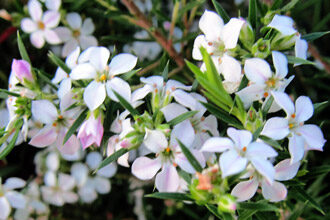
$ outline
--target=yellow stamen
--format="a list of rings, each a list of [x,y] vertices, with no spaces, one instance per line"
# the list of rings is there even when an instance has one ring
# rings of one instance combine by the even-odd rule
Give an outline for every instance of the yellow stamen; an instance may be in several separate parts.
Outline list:
[[[266,92],[262,95],[266,98],[270,95],[268,94],[270,93]]]
[[[107,77],[105,76],[107,75],[103,74],[100,76],[100,80],[102,81],[105,81]]]
[[[51,125],[54,127],[58,126],[57,125],[57,123],[55,122]]]
[[[60,115],[59,114],[58,119],[63,119],[63,117],[64,116]]]
[[[294,127],[294,124],[293,123],[289,123],[289,127],[290,129]]]
[[[37,25],[39,26],[37,27],[41,30],[44,30],[45,28],[45,24],[43,22],[39,21]]]
[[[297,115],[293,114],[292,113],[291,118],[295,118],[296,116]]]
[[[168,146],[165,151],[167,152],[165,153],[169,153],[171,150]]]
[[[79,37],[81,33],[80,34],[80,30],[75,30],[73,31],[73,35],[75,38]]]
[[[244,151],[242,152],[246,152],[247,148],[245,145],[242,150]]]

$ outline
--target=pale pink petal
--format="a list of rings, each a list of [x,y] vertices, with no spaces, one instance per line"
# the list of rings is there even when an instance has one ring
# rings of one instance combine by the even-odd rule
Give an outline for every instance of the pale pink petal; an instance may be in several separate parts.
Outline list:
[[[11,207],[6,197],[2,196],[1,198],[0,196],[0,219],[7,219],[9,216],[11,211]]]
[[[283,181],[289,180],[295,177],[299,169],[300,163],[301,162],[298,162],[291,164],[290,159],[285,159],[280,162],[274,167],[275,169],[275,175],[274,179],[276,180]]]
[[[122,79],[118,77],[114,77],[113,79],[109,80],[106,84],[107,93],[109,97],[113,100],[117,102],[119,102],[118,98],[116,96],[113,91],[114,91],[124,98],[127,102],[131,103],[131,89],[128,83]]]
[[[169,164],[168,164],[164,166],[161,172],[156,175],[155,184],[157,189],[161,192],[175,192],[178,190],[179,186],[180,179],[175,167],[173,165]]]
[[[30,140],[29,144],[36,147],[45,147],[50,145],[54,143],[55,142],[57,137],[56,128],[51,125],[48,125],[42,129]]]
[[[76,153],[80,148],[80,143],[76,136],[75,135],[71,135],[71,137],[67,140],[65,144],[63,146],[63,141],[68,129],[63,128],[65,129],[61,129],[58,135],[56,145],[59,150],[62,154],[68,155],[72,155]]]
[[[71,38],[71,39],[67,41],[64,45],[62,49],[62,57],[66,57],[75,50],[78,46],[79,45],[77,40],[73,38]]]
[[[271,138],[275,140],[280,140],[286,137],[289,133],[289,129],[288,120],[284,118],[278,117],[273,117],[266,121],[266,123],[261,133],[260,134]]]
[[[37,32],[33,32],[30,36],[30,40],[33,46],[35,46],[37,48],[42,48],[44,46],[45,42],[44,35],[43,31],[35,31]]]
[[[175,80],[170,79],[166,82],[165,89],[167,91],[168,91],[172,92],[177,89],[180,89],[188,91],[191,90],[192,86],[188,86],[180,82]]]
[[[72,37],[72,32],[69,28],[65,27],[58,27],[54,29],[54,30],[57,35],[61,40],[63,42],[65,42],[71,39]]]
[[[273,182],[275,174],[275,170],[273,166],[269,161],[262,158],[257,157],[253,157],[250,161],[258,172],[268,180],[266,181]]]
[[[191,147],[193,142],[195,138],[195,132],[193,127],[192,126],[190,121],[188,120],[186,120],[182,122],[174,126],[174,127],[171,134],[171,141],[170,141],[172,146],[177,145],[177,139],[183,143],[186,147]],[[185,132],[182,132],[183,131]]]
[[[250,144],[249,144],[246,151],[246,156],[250,157],[250,158],[254,157],[258,157],[266,159],[267,158],[269,158],[276,157],[278,154],[272,147],[262,142],[254,142]]]
[[[239,156],[235,150],[230,150],[221,154],[219,161],[220,162],[220,166],[222,173],[222,177],[224,178],[231,175],[237,174],[241,172],[246,168],[247,162],[248,162],[246,158],[241,158],[243,157]]]
[[[47,28],[54,28],[59,24],[60,20],[60,13],[56,11],[46,11],[43,16],[42,20],[46,27]]]
[[[244,130],[238,130],[234,128],[231,127],[227,129],[227,133],[229,137],[233,140],[236,146],[237,147],[241,149],[248,146],[252,140],[252,136],[251,132]]]
[[[238,202],[240,202],[251,199],[255,194],[258,188],[258,182],[256,178],[254,178],[252,179],[247,181],[243,181],[237,184],[233,189],[231,193],[231,195],[235,196],[236,197]]]
[[[236,93],[240,98],[244,105],[244,106],[246,109],[250,107],[253,102],[257,100],[261,100],[264,96],[266,85],[262,84],[253,84],[251,85],[246,87]]]
[[[96,75],[96,71],[94,67],[89,63],[82,63],[84,64],[80,64],[73,68],[71,73],[69,77],[75,80],[84,79],[90,79],[95,77]]]
[[[86,18],[83,23],[81,30],[81,33],[84,35],[89,35],[93,33],[95,29],[95,27],[93,22],[91,18]]]
[[[292,18],[289,17],[284,15],[280,15],[276,14],[273,18],[270,24],[268,24],[268,27],[274,28],[280,32],[284,35],[291,35],[297,32],[293,27],[294,22]]]
[[[289,137],[289,150],[291,157],[291,164],[297,163],[299,161],[303,158],[304,154],[304,148],[305,142],[303,137],[295,134],[291,137]]]
[[[290,98],[286,93],[282,92],[277,92],[273,91],[272,94],[273,97],[275,102],[286,112],[288,116],[291,116],[293,114],[295,110],[294,105],[291,99]]]
[[[27,203],[26,197],[22,194],[15,191],[10,191],[6,193],[5,194],[5,195],[9,202],[12,207],[18,209],[22,209],[26,207],[26,203]]]
[[[272,73],[269,65],[265,60],[258,58],[250,58],[252,59],[248,59],[245,61],[244,70],[245,73],[247,78],[254,83],[263,84],[272,76]]]
[[[201,149],[201,151],[206,152],[223,152],[234,147],[234,143],[228,138],[217,137],[213,137],[209,139],[204,143],[204,144]]]
[[[194,174],[196,173],[196,171],[188,160],[183,153],[179,153],[175,155],[175,161],[179,166],[181,169],[189,173]],[[202,166],[200,167],[205,167],[205,161],[204,157],[202,153],[196,150],[191,150],[191,152],[195,158],[199,163]]]
[[[66,19],[70,27],[75,30],[78,29],[80,29],[82,25],[82,21],[81,17],[78,13],[74,12],[72,13],[68,13],[66,17]]]
[[[87,36],[81,35],[79,38],[79,42],[81,47],[83,50],[93,46],[97,46],[98,44],[98,43],[97,39],[93,36]]]
[[[142,180],[148,180],[154,177],[158,171],[161,167],[161,163],[160,159],[152,159],[145,157],[139,157],[133,162],[132,167],[132,174],[136,176],[138,178]]]
[[[35,32],[37,29],[37,25],[34,21],[29,18],[24,18],[23,20],[22,18],[21,24],[21,28],[24,32],[29,33]]]
[[[178,89],[173,92],[172,93],[173,98],[174,96],[175,101],[184,106],[189,108],[193,110],[198,106],[198,102],[191,94],[180,89]]]
[[[176,103],[170,103],[170,104],[162,108],[161,110],[164,115],[165,118],[167,122],[175,118],[176,117],[180,116],[182,114],[187,112],[188,110],[182,106]]]
[[[54,45],[62,43],[62,42],[60,38],[56,33],[54,30],[46,29],[44,32],[44,36],[46,41],[50,44]]]
[[[30,15],[34,21],[40,21],[43,13],[42,9],[42,5],[38,2],[40,1],[34,0],[30,0],[28,3],[28,10]]]
[[[296,108],[295,115],[295,119],[298,123],[306,121],[312,117],[314,110],[313,104],[312,103],[309,97],[305,96],[299,96],[295,103],[295,110]]]
[[[146,77],[148,78],[142,77],[141,76],[140,81],[144,83],[152,86],[156,88],[162,88],[164,85],[164,81],[163,77],[159,76],[153,76],[149,77]]]
[[[131,70],[136,66],[138,58],[135,56],[131,54],[125,53],[121,53],[112,58],[112,59],[109,65],[110,70],[109,71],[110,75],[116,75],[121,74],[127,72]]]
[[[59,173],[58,176],[58,184],[62,190],[67,191],[71,190],[75,187],[76,183],[75,185],[75,179],[71,176],[68,174],[63,173]]]
[[[205,11],[200,19],[199,23],[199,27],[201,30],[205,35],[207,40],[210,41],[217,41],[219,38],[223,29],[224,24],[222,18],[216,13],[212,11],[206,10]]]
[[[262,181],[262,193],[265,199],[269,200],[271,202],[277,202],[281,201],[285,199],[287,194],[287,190],[284,184],[280,183],[275,181],[271,184],[266,181]]]
[[[276,70],[276,76],[280,78],[281,79],[285,78],[288,72],[288,62],[286,56],[284,54],[277,51],[272,51],[272,57],[274,66]]]
[[[58,90],[58,94],[57,92],[59,98],[62,99],[65,95],[71,91],[72,83],[71,85],[71,80],[70,78],[66,78],[64,79],[63,79]]]
[[[168,143],[166,137],[163,132],[162,132],[158,130],[152,130],[146,129],[146,133],[143,142],[148,149],[155,153],[158,153],[164,150],[168,145]]]
[[[213,136],[219,136],[218,125],[217,119],[214,115],[210,115],[206,117],[205,120],[200,123],[200,124],[202,128],[208,131],[210,131]]]
[[[222,33],[222,39],[225,45],[226,50],[227,49],[231,49],[236,47],[240,31],[242,27],[245,22],[243,19],[233,18],[231,18],[229,22],[224,26]]]
[[[58,113],[57,114],[57,109],[54,104],[47,100],[35,100],[37,101],[32,101],[31,110],[33,118],[38,121],[46,124],[50,124],[57,119]]]
[[[301,135],[308,145],[308,147],[317,150],[321,150],[322,152],[322,149],[326,141],[324,138],[322,131],[318,126],[314,125],[303,125],[296,130],[296,134]]]
[[[59,9],[61,5],[61,0],[46,0],[45,3],[46,7],[50,10],[55,10],[55,11],[59,10]]]

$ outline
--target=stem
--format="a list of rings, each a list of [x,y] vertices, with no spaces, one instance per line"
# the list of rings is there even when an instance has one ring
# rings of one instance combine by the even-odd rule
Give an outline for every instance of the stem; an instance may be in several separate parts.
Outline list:
[[[149,65],[137,73],[138,76],[141,76],[145,74],[146,73],[147,73],[152,70],[159,66],[161,62],[162,61],[158,60],[157,61]]]
[[[128,21],[148,31],[164,49],[169,55],[177,64],[180,67],[186,66],[183,58],[177,53],[172,44],[171,41],[169,41],[162,35],[160,31],[155,28],[152,24],[145,16],[137,7],[134,3],[133,0],[122,0],[120,1],[124,4],[131,14],[135,16],[135,18],[130,17],[126,17]]]
[[[314,58],[322,63],[324,67],[326,72],[330,74],[330,64],[324,60],[322,56],[320,54],[316,47],[309,43],[308,46],[308,51]]]
[[[114,6],[113,6],[107,2],[103,0],[96,0],[97,4],[98,3],[109,10],[113,11],[117,11],[118,9]]]

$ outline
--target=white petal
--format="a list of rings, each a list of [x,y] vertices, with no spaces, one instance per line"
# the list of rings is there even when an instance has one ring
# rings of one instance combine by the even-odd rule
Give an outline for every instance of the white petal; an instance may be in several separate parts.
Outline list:
[[[238,130],[234,128],[228,128],[227,131],[228,136],[234,141],[235,145],[241,149],[244,147],[248,146],[251,142],[252,140],[252,136],[251,132],[244,130]]]
[[[100,194],[105,194],[109,193],[111,189],[111,185],[109,180],[105,178],[97,176],[94,178],[95,190]]]
[[[56,33],[54,30],[50,30],[46,29],[44,32],[44,36],[46,41],[50,44],[56,45],[54,44],[60,44],[62,42],[60,38]]]
[[[224,152],[225,150],[233,148],[234,146],[233,142],[228,138],[217,137],[213,137],[209,139],[204,143],[204,144],[201,149],[201,151],[206,152]]]
[[[273,166],[269,161],[262,158],[255,157],[251,159],[251,162],[258,172],[263,176],[270,182],[273,182],[275,174],[275,170]]]
[[[175,167],[172,165],[169,164],[164,166],[161,172],[156,175],[155,184],[157,189],[161,192],[174,192],[178,190],[179,186],[179,176],[177,172]]]
[[[138,178],[142,180],[148,180],[154,177],[155,175],[161,167],[161,161],[158,159],[152,159],[145,157],[139,157],[133,162],[132,167],[132,174],[136,176]]]
[[[317,126],[315,125],[302,125],[304,126],[300,127],[296,130],[296,134],[297,134],[301,135],[308,145],[308,147],[317,150],[321,150],[322,152],[322,149],[326,141],[323,136],[322,130]]]
[[[46,124],[50,124],[57,119],[58,114],[57,111],[56,106],[55,108],[54,104],[47,100],[35,100],[37,101],[32,101],[32,105],[31,110],[33,118],[38,121]]]
[[[65,42],[71,39],[72,37],[72,32],[69,28],[65,27],[58,27],[54,29],[54,30],[57,35],[61,40],[63,42]]]
[[[69,78],[65,78],[60,84],[60,86],[58,90],[58,94],[57,92],[59,98],[61,99],[67,94],[71,91],[72,84],[71,83],[71,79]]]
[[[99,166],[102,161],[102,155],[98,152],[92,152],[88,154],[86,158],[86,162],[89,167],[94,170],[95,168],[96,170],[98,166]]]
[[[90,62],[94,67],[97,71],[104,71],[106,67],[110,56],[110,52],[107,48],[103,47],[93,47],[92,51],[90,53],[89,60]]]
[[[262,84],[253,84],[251,85],[246,87],[236,93],[240,98],[244,105],[244,106],[246,109],[250,107],[254,101],[262,99],[265,92],[266,85]]]
[[[196,173],[196,171],[188,160],[183,153],[179,153],[175,155],[175,161],[179,166],[181,169],[189,173],[194,174]],[[196,150],[191,150],[191,152],[196,159],[199,163],[202,166],[200,167],[205,167],[205,159],[202,153]]]
[[[192,54],[193,59],[198,60],[202,60],[202,55],[200,51],[200,47],[202,47],[206,48],[207,46],[207,42],[204,35],[200,35],[198,36],[197,36],[194,42]]]
[[[75,30],[78,29],[80,29],[82,25],[82,21],[81,17],[78,13],[72,12],[74,13],[68,13],[66,17],[66,19],[70,27]]]
[[[59,160],[59,156],[56,152],[52,152],[48,154],[46,158],[46,165],[49,170],[54,171],[58,170],[60,161]]]
[[[176,117],[180,116],[182,114],[187,112],[188,110],[182,106],[176,103],[170,103],[170,104],[162,108],[161,111],[162,111],[167,122],[168,122]]]
[[[90,47],[97,46],[98,44],[98,43],[97,39],[93,36],[87,36],[81,35],[79,38],[80,45],[82,49],[86,49]]]
[[[263,84],[272,76],[272,73],[269,65],[265,60],[258,58],[250,58],[252,59],[248,59],[245,61],[244,70],[245,73],[247,78],[254,83]]]
[[[278,117],[273,117],[266,121],[266,123],[261,133],[260,134],[271,138],[275,140],[280,140],[286,137],[289,133],[289,129],[288,120],[284,118]]]
[[[300,38],[297,38],[295,42],[295,56],[299,58],[307,60],[305,59],[307,59],[307,55],[308,45],[307,41]]]
[[[61,189],[65,191],[67,191],[72,190],[75,186],[75,179],[71,176],[67,174],[61,173],[59,173],[58,178],[58,183]]]
[[[280,183],[275,181],[271,184],[266,181],[262,181],[262,193],[265,199],[269,200],[271,202],[277,202],[281,201],[285,199],[287,194],[287,190],[284,184]]]
[[[61,4],[61,0],[46,0],[45,3],[46,7],[50,10],[54,10],[56,11],[60,8]]]
[[[173,96],[176,102],[178,102],[180,104],[193,110],[197,109],[198,104],[199,104],[195,98],[193,96],[186,92],[180,89],[178,89],[173,92],[172,93]]]
[[[82,163],[74,163],[71,167],[71,175],[75,178],[75,182],[76,182],[78,186],[82,186],[86,183],[89,171],[88,167],[84,164]]]
[[[202,128],[208,131],[210,131],[213,136],[219,136],[218,125],[217,119],[214,115],[210,115],[206,117],[204,121],[202,121],[200,125],[201,125]]]
[[[164,80],[163,77],[159,76],[153,76],[149,77],[146,77],[148,78],[142,77],[141,76],[140,81],[146,84],[153,86],[155,85],[157,89],[158,88],[162,88],[164,84]]]
[[[12,178],[8,178],[3,185],[6,189],[7,190],[17,189],[20,188],[24,187],[26,183],[23,179],[15,177],[10,177]]]
[[[71,39],[67,41],[64,45],[62,49],[62,55],[63,57],[67,57],[68,55],[74,51],[74,49],[78,47],[78,41],[76,39],[72,38]]]
[[[180,89],[188,91],[191,90],[192,86],[187,86],[184,84],[178,81],[170,79],[166,83],[165,90],[168,91],[173,91],[177,89]]]
[[[229,22],[224,26],[222,34],[222,39],[224,42],[226,50],[227,49],[231,49],[236,47],[238,39],[242,25],[246,22],[242,19],[235,18],[231,18]]]
[[[99,170],[98,170],[97,174],[100,176],[108,178],[110,178],[114,176],[117,170],[117,166],[116,163],[112,163],[108,164],[108,165],[104,167]]]
[[[37,30],[37,25],[34,21],[29,18],[24,18],[23,20],[22,18],[21,24],[21,28],[24,32],[29,33],[31,33]]]
[[[300,163],[300,162],[295,163],[291,164],[290,159],[285,159],[278,163],[275,167],[275,180],[284,181],[289,180],[295,177],[299,169]]]
[[[158,130],[152,130],[146,129],[146,133],[143,142],[148,149],[155,153],[158,153],[164,150],[168,145],[168,143],[164,133]]]
[[[113,100],[117,102],[119,102],[119,101],[116,96],[113,92],[114,91],[118,93],[121,96],[128,102],[131,103],[131,89],[128,83],[124,80],[118,77],[114,77],[114,78],[108,81],[106,85],[107,93],[109,97]]]
[[[30,0],[28,3],[28,10],[30,15],[34,21],[40,21],[42,16],[42,7],[40,3],[36,0]]]
[[[43,31],[35,31],[37,32],[33,32],[30,36],[30,40],[33,46],[35,46],[37,48],[42,48],[44,46],[45,42],[44,35]]]
[[[43,19],[43,22],[47,28],[54,28],[59,24],[60,20],[60,13],[56,11],[46,11],[43,16],[42,21]]]
[[[293,27],[293,25],[294,21],[290,17],[282,15],[278,15],[276,14],[269,25],[267,26],[274,28],[280,32],[284,35],[291,35],[297,32]]]
[[[76,135],[71,135],[71,136],[63,146],[63,144],[64,138],[68,130],[67,128],[62,127],[59,132],[58,135],[56,143],[56,146],[58,149],[62,154],[63,155],[74,155],[79,149],[81,145]]]
[[[86,185],[88,184],[84,185],[81,189],[80,187],[78,192],[81,200],[85,203],[91,203],[96,200],[97,196],[97,194],[94,188],[91,183],[93,182],[91,181],[90,180],[90,184]]]
[[[121,53],[112,58],[112,59],[109,65],[110,71],[109,70],[110,75],[116,75],[121,74],[127,72],[131,70],[136,66],[138,58],[135,56],[131,54],[125,53]]]
[[[174,127],[171,134],[171,145],[177,145],[177,139],[183,143],[186,147],[191,147],[193,142],[195,138],[195,132],[193,127],[192,126],[190,121],[188,120],[186,120],[182,122],[174,126]],[[182,132],[183,131],[185,132]]]
[[[217,41],[219,38],[224,25],[223,21],[220,16],[216,13],[212,11],[205,10],[205,11],[201,17],[199,23],[199,27],[205,35],[208,41]]]
[[[47,171],[44,176],[43,181],[44,179],[44,184],[47,186],[55,187],[57,183],[57,177],[55,172],[53,171]]]
[[[79,198],[77,194],[72,192],[66,192],[62,194],[63,198],[64,199],[66,203],[72,203],[70,204],[75,203],[77,202]]]
[[[132,101],[133,103],[137,102],[137,101],[142,99],[150,93],[152,92],[152,89],[150,85],[145,85],[144,87],[136,89],[132,94]]]
[[[65,63],[66,63],[69,68],[71,68],[71,69],[77,65],[79,54],[80,56],[80,49],[77,45],[77,47],[75,47],[66,59]]]
[[[6,193],[5,194],[10,204],[13,208],[21,209],[26,207],[26,199],[24,195],[15,191],[10,191]]]
[[[263,159],[275,157],[279,154],[272,148],[272,147],[264,143],[260,142],[254,142],[247,146],[246,156],[247,154],[249,158],[256,157],[265,158]]]
[[[71,73],[69,77],[75,80],[83,79],[87,79],[94,78],[96,75],[96,71],[94,67],[91,64],[87,63],[82,63],[84,64],[80,64],[73,68]]]
[[[302,159],[304,155],[304,147],[305,141],[304,143],[304,138],[300,136],[294,134],[292,137],[289,137],[289,150],[291,157],[291,164],[296,163]]]
[[[89,35],[93,33],[95,29],[95,27],[93,22],[91,18],[86,18],[83,23],[81,30],[81,33],[84,35]]]
[[[56,128],[51,125],[48,125],[43,128],[30,140],[29,144],[36,147],[45,147],[50,145],[54,143],[55,142],[57,137]]]
[[[255,194],[258,188],[258,182],[255,177],[252,179],[247,181],[243,181],[237,184],[233,189],[231,193],[231,195],[235,196],[236,197],[238,202],[240,202],[251,199]]]
[[[105,84],[94,81],[92,81],[86,88],[84,92],[84,101],[90,110],[92,111],[99,107],[104,101],[106,97],[106,91]]]
[[[314,110],[313,104],[312,103],[309,97],[305,96],[299,96],[295,103],[295,110],[296,108],[295,115],[295,119],[298,123],[306,121],[312,117]]]
[[[277,92],[273,91],[272,94],[273,97],[275,102],[285,111],[288,116],[291,116],[294,112],[295,110],[294,105],[292,101],[288,95],[286,93],[282,92]]]
[[[272,57],[274,66],[276,70],[276,76],[280,78],[281,79],[285,78],[288,72],[288,62],[286,56],[284,54],[277,51],[272,51]]]
[[[52,79],[52,83],[57,84],[67,77],[67,73],[62,69],[60,67],[58,68],[57,68],[54,78]]]
[[[223,75],[225,80],[227,81],[234,82],[240,82],[242,78],[242,71],[241,64],[234,58],[225,54],[221,59],[222,61],[220,65],[220,70]]]
[[[1,197],[0,198],[0,219],[4,219],[4,220],[8,218],[11,211],[11,207],[7,199],[5,199],[7,198],[3,196]]]
[[[246,167],[247,163],[247,159],[240,156],[239,156],[235,150],[230,150],[221,154],[220,159],[220,166],[222,173],[222,177],[224,178],[231,175],[237,174],[243,171]]]

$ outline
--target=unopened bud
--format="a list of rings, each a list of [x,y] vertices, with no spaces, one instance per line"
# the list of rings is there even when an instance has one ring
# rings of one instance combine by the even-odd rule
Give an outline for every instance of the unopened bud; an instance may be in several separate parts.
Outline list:
[[[29,82],[34,82],[34,79],[31,71],[31,67],[29,63],[27,61],[23,60],[18,60],[14,59],[12,63],[12,72],[21,83],[24,84],[24,80],[28,81]]]
[[[221,196],[218,202],[218,210],[221,212],[233,212],[235,211],[237,206],[236,207],[236,203],[234,197],[228,194],[228,195]]]

